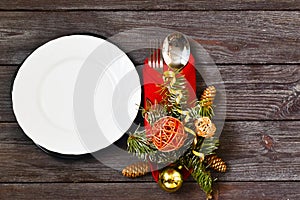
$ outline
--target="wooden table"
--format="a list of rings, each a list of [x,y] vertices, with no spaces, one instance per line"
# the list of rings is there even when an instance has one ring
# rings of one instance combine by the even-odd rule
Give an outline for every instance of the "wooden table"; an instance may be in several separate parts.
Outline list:
[[[91,156],[76,160],[67,160],[55,158],[44,153],[25,136],[17,123],[13,113],[10,92],[15,75],[20,65],[33,50],[44,43],[60,36],[77,33],[88,33],[109,37],[119,32],[133,28],[155,26],[178,30],[194,38],[206,49],[218,66],[225,84],[227,96],[227,118],[221,138],[220,153],[230,168],[226,174],[216,174],[218,180],[215,186],[215,199],[286,199],[293,200],[300,199],[300,35],[300,1],[296,0],[243,0],[215,0],[212,4],[210,0],[166,1],[140,1],[88,0],[82,1],[72,0],[59,2],[49,0],[7,1],[1,0],[0,5],[0,158],[0,199],[153,199],[157,200],[170,199],[205,199],[204,194],[191,179],[186,182],[181,190],[174,194],[167,194],[159,188],[150,175],[133,180],[123,177],[121,173],[105,166]],[[135,63],[139,64],[147,56],[147,52],[134,52],[129,55]]]

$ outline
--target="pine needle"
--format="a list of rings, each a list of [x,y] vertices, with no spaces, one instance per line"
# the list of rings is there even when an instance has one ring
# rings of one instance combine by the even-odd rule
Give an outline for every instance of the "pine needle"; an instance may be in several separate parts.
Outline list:
[[[130,135],[127,141],[128,151],[128,152],[133,154],[140,158],[140,159],[147,160],[147,157],[152,154],[155,154],[156,150],[154,146],[151,144],[146,136],[146,134],[145,130],[140,132],[136,130],[134,133],[130,134]]]

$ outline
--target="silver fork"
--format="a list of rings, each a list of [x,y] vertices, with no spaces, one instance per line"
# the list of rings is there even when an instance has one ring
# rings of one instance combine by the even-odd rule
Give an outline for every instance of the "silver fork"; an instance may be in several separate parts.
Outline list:
[[[154,41],[150,41],[150,54],[148,58],[148,65],[152,68],[159,72],[162,72],[163,70],[163,61],[162,52],[160,48],[161,47],[161,43],[159,39],[155,39]]]

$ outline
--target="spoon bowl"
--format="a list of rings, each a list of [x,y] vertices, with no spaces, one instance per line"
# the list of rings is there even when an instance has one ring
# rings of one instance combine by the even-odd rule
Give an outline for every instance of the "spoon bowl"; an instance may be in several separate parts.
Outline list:
[[[164,39],[162,50],[162,55],[166,64],[170,67],[174,69],[180,70],[184,68],[188,62],[190,55],[190,45],[188,40],[184,34],[177,32],[175,32],[170,34]]]

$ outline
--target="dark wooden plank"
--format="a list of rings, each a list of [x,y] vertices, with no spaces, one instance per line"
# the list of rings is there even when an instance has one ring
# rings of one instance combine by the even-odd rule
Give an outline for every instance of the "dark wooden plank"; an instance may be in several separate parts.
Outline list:
[[[0,69],[0,121],[11,121],[11,120],[15,121],[15,117],[13,113],[12,108],[11,92],[13,81],[17,72],[18,68],[19,67],[11,66],[1,66]]]
[[[230,120],[259,120],[263,119],[270,120],[284,120],[289,119],[296,120],[300,120],[300,65],[294,65],[231,65],[227,66],[222,65],[218,66],[225,85],[227,97],[227,105],[226,118]],[[18,68],[17,66],[0,66],[0,121],[15,121],[11,103],[11,86]],[[204,89],[205,84],[199,75],[197,85],[199,94]],[[207,78],[211,80],[211,84],[218,86],[220,83],[214,79],[213,75],[208,74]],[[219,114],[224,114],[224,105],[218,104],[220,110]],[[206,66],[197,66],[203,69]]]
[[[225,199],[223,200],[232,199],[246,199],[269,200],[284,200],[282,199],[291,200],[295,200],[300,198],[300,195],[297,188],[300,188],[300,182],[235,182],[231,183],[220,183],[216,186],[219,188],[215,191],[215,200],[221,199],[219,200]]]
[[[222,181],[300,181],[300,137],[299,133],[300,125],[299,121],[295,122],[291,121],[287,122],[226,122],[225,126],[220,139],[220,147],[219,154],[227,163],[229,171],[225,174],[213,174]],[[109,168],[91,156],[89,156],[76,160],[70,160],[54,158],[44,153],[35,146],[23,133],[17,124],[10,123],[8,124],[0,124],[0,182],[102,182],[125,181],[140,182],[153,180],[150,175],[135,179],[129,179],[122,176],[120,172],[114,169],[122,169],[124,157],[115,154],[104,161],[111,163]]]
[[[0,35],[2,48],[0,50],[0,64],[19,64],[36,48],[46,42],[57,37],[77,33],[84,33],[97,34],[106,37],[110,37],[123,31],[135,28],[154,26],[168,28],[182,32],[190,36],[203,46],[208,52],[216,63],[300,63],[300,45],[299,41],[300,35],[298,28],[300,25],[299,11],[289,12],[285,11],[269,12],[258,12],[254,11],[242,12],[233,11],[219,12],[214,12],[184,11],[179,13],[175,11],[159,12],[141,12],[127,11],[113,12],[109,11],[103,12],[77,12],[0,12]],[[145,38],[157,33],[146,32],[144,35],[138,35],[131,40],[124,34],[125,40],[129,40],[119,46],[123,49],[127,49],[133,45],[137,45],[141,48],[145,47]],[[143,60],[149,51],[145,51],[139,50],[130,54],[135,63],[143,63]]]
[[[93,0],[79,1],[75,0],[61,1],[41,0],[43,1],[30,0],[32,1],[4,1],[0,2],[0,9],[5,10],[19,10],[23,9],[30,10],[87,10],[91,9],[95,10],[293,10],[300,9],[300,5],[298,1],[290,0],[262,0],[258,1],[246,0],[242,1],[234,0],[220,1],[222,0],[216,0],[212,3],[211,1],[207,0],[188,0],[182,1],[178,0],[172,1],[167,0],[155,1],[151,1],[145,0],[141,1],[137,0],[118,1],[98,0]]]
[[[258,65],[244,66],[241,65],[237,66],[218,66],[224,83],[226,92],[227,106],[226,119],[241,120],[282,119],[300,119],[300,66],[272,65],[268,65],[262,66]],[[219,83],[212,81],[212,85],[218,85]],[[218,106],[222,108],[223,104]],[[199,82],[199,89],[201,85]],[[211,80],[214,80],[212,76]]]
[[[219,154],[228,164],[229,168],[228,173],[223,174],[219,177],[221,180],[234,181],[239,181],[258,180],[262,181],[269,180],[275,181],[282,180],[299,180],[300,170],[294,170],[300,167],[300,148],[299,144],[300,140],[299,130],[300,126],[300,121],[292,121],[280,122],[276,121],[272,122],[227,122],[220,138],[220,143]]]
[[[0,184],[0,198],[3,199],[58,199],[104,199],[139,200],[146,197],[150,200],[157,200],[172,199],[176,200],[187,199],[194,200],[205,199],[205,195],[199,188],[196,183],[186,183],[178,192],[171,194],[161,190],[156,183],[91,183],[71,184],[52,183],[48,184]],[[300,182],[233,182],[227,183],[221,182],[216,184],[216,188],[214,192],[214,199],[220,200],[227,199],[235,200],[246,199],[269,200],[281,200],[283,199],[296,200],[300,198],[299,192],[297,192],[300,186]]]

